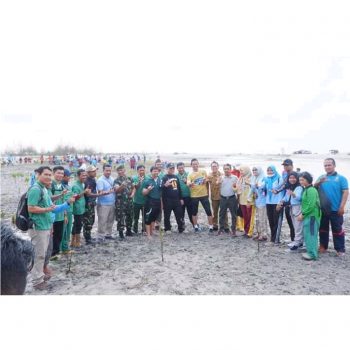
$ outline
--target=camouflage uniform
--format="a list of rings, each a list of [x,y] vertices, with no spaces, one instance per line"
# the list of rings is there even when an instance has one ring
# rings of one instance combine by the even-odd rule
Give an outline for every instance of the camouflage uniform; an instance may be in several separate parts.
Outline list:
[[[86,200],[85,211],[83,218],[83,233],[84,237],[87,242],[91,241],[91,231],[93,226],[95,222],[95,216],[96,198],[92,198],[87,196],[85,196]],[[85,185],[86,187],[91,189],[91,193],[95,194],[97,193],[96,188],[96,180],[93,178],[88,177]]]
[[[131,232],[133,212],[133,200],[130,196],[133,189],[133,185],[131,177],[122,176],[118,176],[114,182],[114,186],[121,186],[123,183],[125,186],[124,190],[116,195],[116,214],[117,228],[120,234],[124,229],[126,226],[127,234]]]

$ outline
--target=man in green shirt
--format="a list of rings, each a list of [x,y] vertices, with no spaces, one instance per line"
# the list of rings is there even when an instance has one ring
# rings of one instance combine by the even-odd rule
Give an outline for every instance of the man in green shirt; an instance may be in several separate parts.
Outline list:
[[[140,211],[142,211],[142,231],[145,232],[145,223],[144,212],[145,198],[143,194],[142,193],[142,189],[143,183],[145,180],[145,166],[141,165],[137,166],[137,172],[138,174],[132,177],[132,180],[136,191],[133,200],[133,210],[134,214],[133,221],[134,219],[133,229],[136,235],[138,232],[138,223],[139,219]]]
[[[50,167],[45,166],[37,169],[38,174],[38,178],[34,185],[29,189],[27,194],[28,198],[28,208],[29,216],[33,223],[33,227],[27,231],[34,246],[35,252],[34,266],[31,272],[34,289],[42,290],[46,288],[46,282],[44,279],[45,275],[44,270],[45,257],[48,249],[52,225],[51,212],[55,209],[55,205],[51,205],[50,195],[45,187],[51,184],[52,171]]]
[[[79,169],[77,172],[77,179],[74,183],[72,187],[72,191],[76,200],[75,201],[73,207],[73,212],[74,220],[72,232],[72,239],[71,246],[77,248],[81,246],[80,240],[80,236],[83,225],[83,219],[86,209],[86,205],[85,194],[89,195],[92,191],[89,189],[85,189],[85,183],[87,178],[87,174],[85,170]]]
[[[70,243],[73,221],[73,210],[71,205],[66,211],[64,214],[64,225],[62,238],[61,243],[60,250],[63,254],[67,254],[72,252],[69,248],[69,243]],[[64,169],[64,178],[63,176],[62,184],[67,191],[64,197],[64,201],[66,201],[72,196],[71,187],[69,184],[71,173],[68,169]]]
[[[67,192],[62,183],[63,178],[64,174],[64,168],[61,166],[57,166],[53,168],[53,175],[54,179],[52,180],[51,191],[51,200],[55,205],[59,205],[64,203],[64,197]],[[55,215],[55,220],[53,226],[53,243],[52,247],[51,257],[54,258],[58,255],[60,251],[60,247],[62,239],[64,224],[64,219],[65,213],[61,212],[56,214]]]

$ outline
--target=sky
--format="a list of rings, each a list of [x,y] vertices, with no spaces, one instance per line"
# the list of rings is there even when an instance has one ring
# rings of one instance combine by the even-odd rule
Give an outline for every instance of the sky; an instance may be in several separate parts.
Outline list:
[[[0,14],[0,84],[1,150],[31,145],[39,149],[52,150],[55,146],[65,144],[81,147],[90,146],[101,152],[147,152],[170,153],[174,152],[223,153],[275,153],[306,149],[323,154],[331,148],[350,153],[350,145],[348,141],[350,121],[350,14],[344,1],[290,1],[252,1],[241,3],[230,1],[63,1],[12,1],[4,2]]]

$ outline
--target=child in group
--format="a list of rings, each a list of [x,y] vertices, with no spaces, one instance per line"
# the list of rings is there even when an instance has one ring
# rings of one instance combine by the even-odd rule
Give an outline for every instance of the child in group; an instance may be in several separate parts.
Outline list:
[[[290,206],[292,220],[295,231],[295,240],[287,244],[291,251],[296,251],[303,246],[303,223],[297,220],[298,217],[301,213],[301,203],[302,199],[303,187],[300,185],[298,172],[291,172],[288,176],[286,186],[285,185],[286,192],[285,196],[277,207],[277,210],[279,210],[283,207]]]
[[[307,252],[301,256],[306,260],[316,260],[318,257],[318,233],[320,225],[321,217],[320,201],[318,191],[312,186],[313,178],[310,173],[304,172],[299,175],[299,180],[304,189],[302,196],[302,200],[301,213],[298,217],[298,221],[303,222],[303,230],[305,243]]]

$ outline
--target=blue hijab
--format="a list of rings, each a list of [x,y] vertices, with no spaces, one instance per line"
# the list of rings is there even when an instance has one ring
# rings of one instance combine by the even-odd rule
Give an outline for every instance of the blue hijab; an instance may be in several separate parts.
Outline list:
[[[266,176],[266,185],[268,192],[269,195],[273,194],[271,192],[271,191],[276,180],[279,180],[281,177],[278,173],[275,166],[273,165],[269,165],[267,169],[270,168],[271,168],[274,174],[272,175],[274,176]]]

